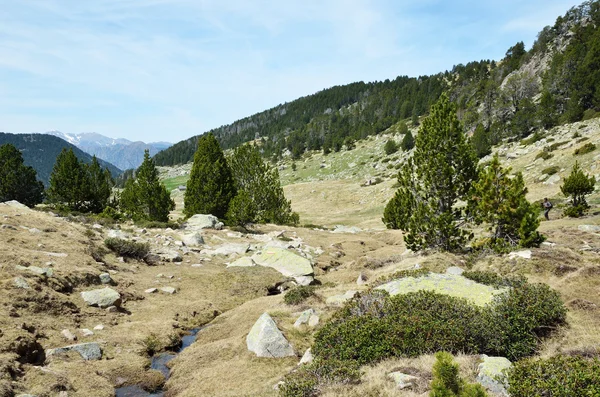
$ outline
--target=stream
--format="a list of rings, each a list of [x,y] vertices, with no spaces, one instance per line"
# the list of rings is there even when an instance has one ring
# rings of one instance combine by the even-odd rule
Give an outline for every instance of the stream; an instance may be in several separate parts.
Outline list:
[[[189,331],[191,333],[182,337],[182,344],[176,352],[166,352],[153,356],[151,362],[151,369],[159,371],[165,376],[165,380],[169,380],[170,370],[167,365],[173,359],[196,340],[197,334],[202,328],[196,328]],[[137,385],[132,385],[123,387],[115,389],[115,397],[163,397],[165,392],[161,390],[151,393],[147,392]]]

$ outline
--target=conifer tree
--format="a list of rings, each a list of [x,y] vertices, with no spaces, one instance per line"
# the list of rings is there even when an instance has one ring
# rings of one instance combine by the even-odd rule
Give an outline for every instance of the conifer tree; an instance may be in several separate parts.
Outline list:
[[[94,154],[91,164],[87,165],[87,170],[89,178],[88,201],[88,208],[91,212],[98,213],[102,212],[108,204],[114,184],[114,181],[108,169],[102,169],[95,155]]]
[[[150,158],[149,151],[145,150],[143,162],[137,170],[134,178],[128,179],[120,198],[120,208],[126,215],[137,221],[142,220],[168,222],[169,212],[175,208],[175,204],[165,186],[161,184],[158,178],[158,172],[153,160]]]
[[[246,144],[235,149],[232,155],[228,160],[233,173],[236,188],[238,192],[245,192],[246,196],[235,201],[235,211],[239,212],[242,207],[246,209],[245,213],[254,213],[253,221],[260,223],[293,224],[298,223],[298,215],[292,212],[290,201],[286,200],[280,181],[277,169],[265,163],[256,147]]]
[[[81,210],[85,209],[87,199],[89,198],[89,192],[90,182],[86,167],[76,156],[71,147],[68,151],[65,147],[57,157],[53,170],[50,176],[50,186],[48,190],[48,198],[50,202],[57,204],[61,204],[72,210]]]
[[[32,167],[24,165],[24,161],[21,152],[14,146],[10,144],[5,144],[0,146],[0,202],[15,200],[27,206],[32,207],[42,202],[43,198],[44,188],[43,184],[36,177],[36,171]]]
[[[400,145],[403,151],[408,151],[415,147],[415,140],[410,130],[407,130],[407,131],[402,140]]]
[[[476,155],[466,139],[456,113],[455,107],[445,94],[432,108],[430,115],[424,119],[415,143],[414,155],[402,167],[398,175],[399,188],[395,195],[385,208],[383,221],[388,228],[400,229],[406,232],[404,237],[408,247],[413,250],[428,248],[438,248],[449,251],[460,249],[467,239],[467,233],[460,229],[458,223],[462,216],[462,210],[455,205],[459,199],[465,197],[476,174]]]
[[[527,189],[521,173],[517,173],[513,178],[509,176],[511,169],[501,167],[498,155],[495,155],[490,163],[480,170],[478,180],[474,183],[469,199],[469,208],[476,224],[486,223],[491,233],[490,246],[495,249],[501,250],[509,246],[514,246],[518,245],[527,247],[538,246],[543,241],[543,237],[536,231],[539,224],[538,211],[526,198]]]
[[[576,162],[569,177],[565,179],[564,183],[561,187],[561,191],[565,196],[570,197],[572,206],[565,210],[565,214],[572,217],[577,217],[582,216],[585,211],[589,206],[586,201],[585,196],[594,192],[596,182],[595,177],[589,176],[583,172],[577,162]]]
[[[491,153],[491,145],[488,132],[486,132],[482,124],[478,124],[472,136],[470,141],[478,157],[481,158]]]
[[[235,195],[235,188],[232,173],[218,142],[211,132],[202,136],[199,140],[184,198],[184,214],[189,217],[195,214],[211,214],[220,218],[225,217],[230,202]]]

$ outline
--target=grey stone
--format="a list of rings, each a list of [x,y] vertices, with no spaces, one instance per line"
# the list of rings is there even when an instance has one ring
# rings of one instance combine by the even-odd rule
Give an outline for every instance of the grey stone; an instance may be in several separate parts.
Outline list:
[[[301,314],[295,322],[294,325],[295,328],[301,328],[303,324],[304,325],[309,325],[307,326],[313,327],[317,325],[319,321],[319,317],[315,310],[311,308],[301,313]]]
[[[302,286],[306,286],[311,285],[314,281],[314,277],[312,276],[295,276],[294,279],[298,285]]]
[[[561,177],[557,174],[553,174],[555,175],[551,175],[543,184],[548,185],[552,185],[558,183],[561,179]]]
[[[18,288],[25,289],[29,289],[31,288],[29,284],[25,278],[18,276],[20,277],[15,277],[13,281],[13,285]]]
[[[251,329],[246,339],[248,350],[253,352],[259,357],[277,358],[295,356],[293,348],[288,341],[277,327],[275,323],[268,313],[263,313]]]
[[[15,267],[17,270],[26,271],[33,274],[45,276],[50,277],[53,275],[53,269],[49,268],[41,268],[37,266],[26,266],[16,265]]]
[[[112,284],[113,282],[111,275],[108,273],[103,273],[99,275],[100,280],[102,284]]]
[[[359,233],[363,230],[357,227],[350,227],[342,225],[336,225],[335,229],[331,232],[334,233],[350,233],[352,234]]]
[[[1,204],[7,206],[18,209],[31,211],[31,209],[25,205],[24,205],[19,202],[15,200],[12,200],[1,203]]]
[[[252,258],[244,256],[245,257],[241,257],[234,261],[228,264],[227,263],[227,267],[249,267],[256,266],[256,264],[252,259]]]
[[[287,250],[279,248],[268,248],[259,253],[255,253],[252,257],[252,260],[258,265],[272,268],[278,271],[285,276],[296,278],[303,276],[313,276],[314,272],[313,268],[309,260]],[[296,281],[304,284],[309,280],[302,278]]]
[[[150,289],[146,289],[144,292],[149,294],[154,293],[155,293],[159,290],[156,288],[148,288]]]
[[[72,332],[67,329],[63,329],[61,332],[61,335],[66,339],[70,341],[74,341],[77,340],[77,336],[75,336]]]
[[[107,237],[110,238],[128,239],[129,238],[129,234],[117,229],[112,229],[107,232]]]
[[[161,249],[157,249],[157,250],[152,252],[151,255],[155,255],[160,261],[167,262],[182,262],[183,259],[181,255],[177,250],[173,250],[165,248]]]
[[[76,351],[85,360],[98,360],[102,358],[102,351],[98,343],[94,342],[89,342],[91,343],[86,343],[67,346],[59,348],[51,349],[46,350],[46,356],[50,357],[66,353],[70,351]]]
[[[457,275],[462,275],[462,274],[464,271],[465,270],[461,268],[456,266],[453,266],[446,269],[446,274]]]
[[[421,378],[415,376],[402,373],[397,371],[387,374],[388,378],[396,383],[398,389],[402,389],[411,388],[415,386],[417,381]]]
[[[600,226],[596,225],[579,225],[578,228],[578,230],[586,232],[596,233],[600,233]]]
[[[218,247],[212,251],[212,255],[223,255],[227,256],[233,254],[244,255],[249,249],[249,244],[230,243],[228,244],[224,244]]]
[[[206,244],[203,237],[200,233],[196,232],[190,232],[192,233],[187,233],[182,235],[182,239],[183,243],[187,246],[198,246]]]
[[[478,373],[476,381],[488,390],[498,395],[508,396],[507,389],[507,381],[506,372],[513,364],[507,359],[503,357],[490,357],[486,355],[481,356],[482,361],[478,367]]]
[[[509,259],[514,259],[518,258],[527,259],[531,259],[532,255],[532,251],[530,250],[524,250],[520,251],[514,251],[509,253],[508,255]]]
[[[212,215],[200,214],[196,214],[188,219],[184,225],[185,230],[191,230],[212,229],[221,230],[223,226],[223,223],[219,222],[218,218]]]
[[[85,302],[90,306],[96,306],[102,308],[106,308],[112,306],[120,306],[121,302],[121,298],[120,294],[116,291],[108,287],[106,288],[93,290],[89,291],[85,291],[81,293],[81,295]]]
[[[85,337],[91,336],[94,335],[93,331],[92,331],[88,329],[79,329],[80,333]]]
[[[356,281],[357,286],[358,285],[362,285],[366,284],[367,280],[367,277],[361,272],[358,277]]]
[[[311,350],[312,349],[308,348],[303,355],[299,363],[300,365],[305,364],[309,364],[313,362],[314,358],[311,352]]]
[[[167,294],[171,294],[171,295],[176,293],[177,292],[176,288],[172,287],[164,287],[160,288],[160,291]]]
[[[104,329],[104,325],[103,324],[99,324],[95,326],[94,329],[95,330],[102,330]]]
[[[118,307],[116,306],[110,306],[106,308],[106,311],[109,313],[114,313],[118,312]]]

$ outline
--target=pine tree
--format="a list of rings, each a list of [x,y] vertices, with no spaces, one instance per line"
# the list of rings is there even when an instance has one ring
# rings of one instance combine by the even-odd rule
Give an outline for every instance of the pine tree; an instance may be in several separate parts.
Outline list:
[[[415,140],[410,130],[408,130],[404,136],[402,140],[400,145],[403,151],[408,151],[415,147]]]
[[[423,122],[416,140],[413,156],[401,168],[398,176],[399,188],[395,195],[385,208],[383,220],[387,227],[400,229],[406,232],[405,239],[408,247],[413,250],[428,248],[438,248],[449,251],[459,249],[466,241],[467,233],[460,229],[458,223],[462,216],[462,210],[455,206],[458,200],[465,197],[476,174],[476,155],[466,139],[456,113],[455,107],[444,94],[439,101],[432,107],[430,115]]]
[[[482,124],[478,124],[472,136],[470,141],[476,153],[478,158],[482,158],[491,153],[491,145],[488,132],[486,132]]]
[[[253,221],[260,223],[293,224],[298,223],[298,215],[292,212],[290,201],[286,200],[280,181],[277,169],[264,162],[255,146],[247,144],[235,149],[229,160],[230,167],[234,172],[235,185],[238,192],[245,192],[253,206],[254,217]],[[244,201],[239,199],[236,203],[236,210]]]
[[[76,156],[71,147],[68,151],[65,147],[57,157],[53,170],[50,176],[50,186],[48,190],[48,198],[50,202],[63,205],[72,210],[84,210],[89,196],[90,182],[86,167]]]
[[[390,155],[398,151],[398,146],[394,140],[392,139],[391,139],[387,141],[384,146],[384,152],[387,154],[385,155]]]
[[[5,144],[0,146],[0,202],[15,200],[27,206],[32,207],[42,202],[43,198],[44,188],[42,182],[38,181],[36,177],[36,172],[32,167],[24,165],[24,161],[21,152],[14,146],[10,144]]]
[[[107,205],[108,205],[112,190],[112,186],[114,186],[114,181],[108,169],[102,169],[95,155],[94,154],[91,164],[87,165],[87,170],[90,183],[88,193],[89,194],[88,201],[88,208],[91,212],[98,213],[102,212]]]
[[[220,218],[225,217],[230,201],[235,195],[235,187],[232,173],[218,142],[211,132],[202,136],[199,140],[184,198],[184,214],[189,217],[195,214],[211,214]]]
[[[594,176],[589,176],[582,171],[577,162],[576,162],[569,177],[565,179],[564,183],[561,187],[561,192],[566,196],[571,198],[572,206],[565,210],[565,214],[572,217],[577,217],[582,216],[585,211],[589,206],[584,196],[594,193],[596,181]]]
[[[490,163],[480,170],[478,180],[474,183],[469,199],[469,211],[474,218],[476,224],[486,223],[491,233],[490,246],[496,249],[501,250],[508,246],[538,246],[544,239],[537,231],[539,224],[538,211],[526,198],[527,189],[524,185],[524,181],[521,173],[517,173],[513,178],[509,176],[511,169],[501,167],[498,155],[495,155]]]
[[[131,178],[126,181],[125,186],[120,198],[120,208],[126,215],[137,221],[143,220],[164,222],[168,222],[169,218],[169,212],[175,208],[175,204],[165,186],[161,184],[158,178],[158,172],[153,160],[150,158],[149,151],[145,150],[143,162],[137,170],[135,175],[135,179]]]
[[[431,384],[431,390],[429,394],[430,397],[487,397],[487,394],[482,386],[478,384],[469,384],[459,377],[459,366],[455,363],[451,354],[446,352],[438,352],[435,354],[436,360],[433,367],[433,378]]]

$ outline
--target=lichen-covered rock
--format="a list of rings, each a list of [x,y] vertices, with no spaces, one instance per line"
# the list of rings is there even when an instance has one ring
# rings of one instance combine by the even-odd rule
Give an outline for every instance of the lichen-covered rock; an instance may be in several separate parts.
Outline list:
[[[507,389],[507,381],[506,372],[513,364],[507,359],[503,357],[490,357],[486,355],[481,356],[482,361],[478,367],[478,373],[476,381],[488,390],[498,395],[504,396],[508,396]]]
[[[120,306],[121,302],[121,298],[120,294],[116,291],[110,288],[103,288],[94,290],[81,292],[81,295],[85,302],[90,306],[96,306],[102,308],[106,308],[112,306]]]
[[[258,357],[277,358],[293,356],[295,355],[293,348],[285,337],[278,328],[273,320],[268,313],[263,313],[251,329],[246,339],[248,350],[254,352]]]
[[[392,372],[386,376],[395,383],[398,389],[403,389],[410,388],[414,387],[419,379],[419,377],[402,373],[403,372]]]
[[[251,267],[256,266],[256,263],[249,257],[240,257],[240,258],[228,264],[227,263],[227,267]]]
[[[314,276],[314,271],[310,261],[288,250],[279,248],[272,247],[263,249],[263,251],[252,256],[252,260],[258,265],[266,267],[270,267],[278,271],[285,276],[288,277],[298,278],[296,281],[303,285],[304,285],[313,281],[311,279],[303,276]]]
[[[497,289],[487,285],[481,284],[460,275],[430,273],[419,277],[407,277],[391,281],[376,288],[387,291],[390,295],[405,294],[411,292],[416,292],[422,290],[431,291],[469,300],[475,304],[481,306],[491,303],[495,295],[501,294],[507,291],[507,288]]]
[[[316,326],[319,322],[319,317],[315,310],[311,308],[301,313],[301,314],[298,318],[294,324],[294,328],[299,328],[303,325],[307,325],[311,327],[312,327]]]
[[[191,233],[186,233],[182,235],[182,242],[187,246],[191,246],[189,247],[204,245],[205,243],[203,236],[200,233],[196,232],[189,232]]]
[[[188,219],[184,225],[184,229],[194,231],[198,230],[207,229],[212,229],[221,230],[223,226],[223,223],[219,221],[217,217],[209,214],[196,214]]]
[[[314,358],[313,356],[310,348],[308,348],[305,352],[301,359],[299,363],[299,365],[305,364],[309,364],[313,362]]]
[[[67,346],[59,348],[51,349],[46,350],[46,357],[50,357],[66,353],[70,351],[76,351],[85,360],[98,360],[102,358],[102,351],[98,343],[94,342],[86,343]]]

